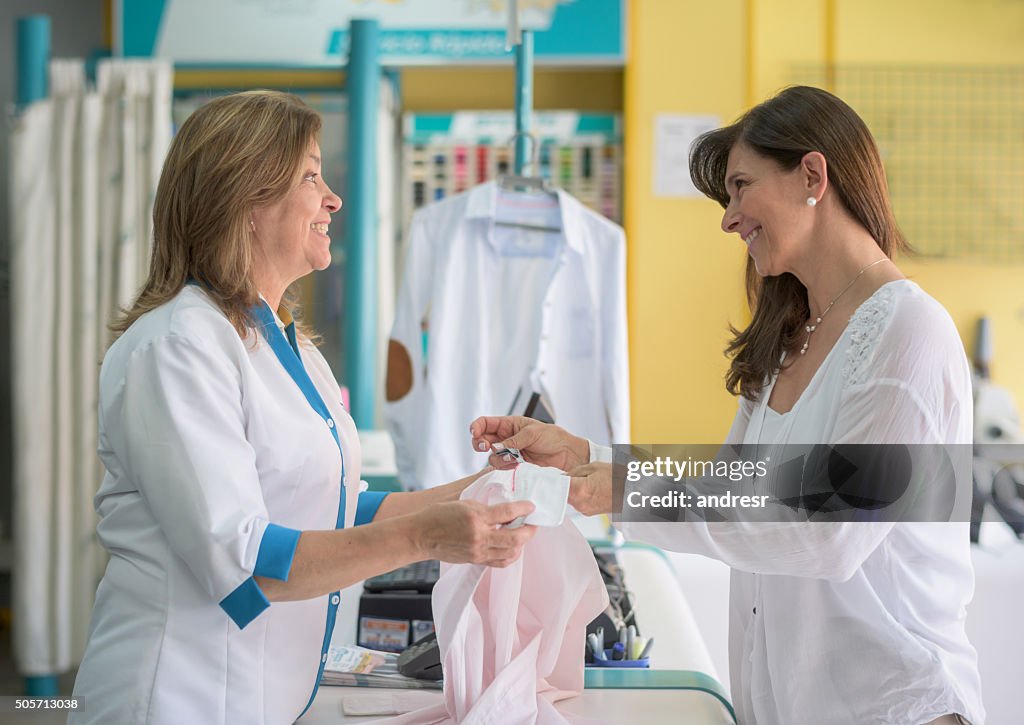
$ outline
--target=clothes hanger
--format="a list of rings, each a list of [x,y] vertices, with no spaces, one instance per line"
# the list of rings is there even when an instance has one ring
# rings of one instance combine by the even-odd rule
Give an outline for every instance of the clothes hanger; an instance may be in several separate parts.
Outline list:
[[[530,191],[544,193],[557,200],[557,191],[547,178],[540,176],[531,176],[523,174],[501,174],[497,180],[498,189],[514,192]],[[536,168],[539,147],[539,143],[532,133],[524,131],[518,131],[510,139],[508,144],[514,148],[514,144],[519,137],[524,137],[532,141],[532,149],[530,161],[530,168]],[[535,231],[560,232],[562,228],[509,221],[496,220],[495,225],[500,226],[530,229]]]

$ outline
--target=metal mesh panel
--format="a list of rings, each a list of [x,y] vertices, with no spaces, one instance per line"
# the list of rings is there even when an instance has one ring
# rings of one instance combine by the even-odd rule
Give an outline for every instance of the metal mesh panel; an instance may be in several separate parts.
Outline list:
[[[928,257],[967,259],[990,263],[1024,263],[1024,68],[838,66],[834,75],[835,92],[863,117],[878,142],[887,173],[895,214],[905,235],[918,252]],[[798,68],[799,82],[824,87],[824,68]]]

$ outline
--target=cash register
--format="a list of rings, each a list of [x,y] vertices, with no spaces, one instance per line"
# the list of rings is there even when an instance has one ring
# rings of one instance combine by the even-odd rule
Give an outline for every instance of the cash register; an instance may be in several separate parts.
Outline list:
[[[400,652],[419,640],[433,633],[434,627],[431,606],[431,595],[434,584],[439,579],[440,563],[436,560],[426,560],[365,580],[363,593],[360,599],[357,632],[357,644],[364,647],[385,651]]]

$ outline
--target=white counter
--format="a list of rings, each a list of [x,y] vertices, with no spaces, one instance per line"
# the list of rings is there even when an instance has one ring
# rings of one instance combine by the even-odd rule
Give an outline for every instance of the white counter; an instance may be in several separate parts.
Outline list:
[[[636,619],[643,634],[656,639],[651,655],[652,672],[629,671],[630,682],[615,683],[616,675],[604,673],[600,676],[614,689],[587,689],[579,696],[558,704],[558,709],[568,715],[588,717],[602,723],[640,723],[655,725],[681,722],[696,725],[730,725],[733,721],[726,707],[713,695],[699,689],[678,689],[680,684],[706,683],[714,690],[718,676],[669,562],[659,550],[649,547],[628,544],[618,550],[619,563],[624,568],[626,585],[635,596]],[[306,725],[323,725],[372,721],[374,717],[346,717],[342,711],[342,700],[349,698],[364,700],[393,692],[410,692],[372,688],[321,687],[313,704],[300,722]],[[361,589],[360,584],[342,593],[349,605],[343,609],[347,616],[339,620],[334,639],[338,644],[355,640],[355,609]],[[416,691],[417,695],[440,702],[441,692]],[[644,683],[632,682],[638,676],[644,679]]]

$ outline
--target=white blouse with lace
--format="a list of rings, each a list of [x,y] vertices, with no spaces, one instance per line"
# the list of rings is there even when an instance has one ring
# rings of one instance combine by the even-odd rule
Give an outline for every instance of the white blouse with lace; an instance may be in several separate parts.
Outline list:
[[[976,725],[984,722],[976,654],[964,631],[965,611],[974,587],[968,523],[756,523],[622,523],[625,536],[675,551],[698,553],[723,561],[733,567],[730,595],[730,664],[734,703],[740,722],[747,725],[861,725],[865,723],[925,724],[947,713],[959,713]],[[972,439],[972,394],[968,362],[954,324],[945,309],[913,282],[901,279],[883,285],[855,311],[846,329],[790,412],[781,415],[767,408],[771,385],[755,403],[743,398],[726,442],[765,445],[788,443],[841,443],[970,444]],[[592,446],[597,459],[609,460],[610,450]]]

